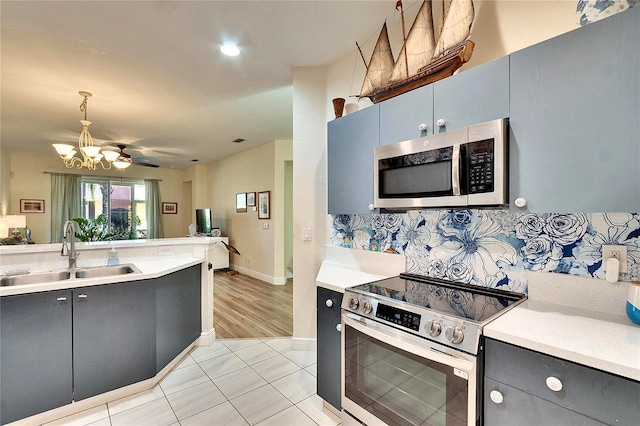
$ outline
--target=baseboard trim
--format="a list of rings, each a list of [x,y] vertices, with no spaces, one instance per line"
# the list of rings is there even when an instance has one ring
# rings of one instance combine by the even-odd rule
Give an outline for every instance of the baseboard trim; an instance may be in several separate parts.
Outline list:
[[[196,340],[195,345],[198,346],[209,346],[215,341],[216,337],[215,328],[213,328],[207,332],[201,332],[201,333],[200,337]]]
[[[277,285],[285,285],[287,281],[286,277],[275,277],[260,273],[242,266],[236,265],[231,265],[232,269],[238,271],[238,272],[266,282],[270,284]]]
[[[317,351],[317,338],[300,338],[292,337],[292,350],[311,351]]]

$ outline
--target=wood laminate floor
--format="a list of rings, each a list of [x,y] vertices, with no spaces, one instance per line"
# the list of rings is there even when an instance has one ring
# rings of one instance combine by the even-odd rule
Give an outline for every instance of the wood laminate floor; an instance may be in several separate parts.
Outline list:
[[[289,279],[285,285],[274,285],[243,274],[229,275],[221,271],[216,271],[214,279],[214,325],[217,338],[277,337],[286,336],[292,336],[293,328],[293,280]]]

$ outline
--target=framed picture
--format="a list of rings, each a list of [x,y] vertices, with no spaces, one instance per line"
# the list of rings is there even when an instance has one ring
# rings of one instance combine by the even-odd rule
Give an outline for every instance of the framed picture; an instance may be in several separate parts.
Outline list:
[[[247,194],[245,193],[237,193],[236,196],[236,212],[247,212]]]
[[[178,204],[175,202],[162,202],[162,213],[165,214],[177,214]]]
[[[270,219],[270,191],[264,191],[258,193],[258,219]]]
[[[247,206],[256,206],[256,193],[254,192],[249,192],[251,193],[247,193]]]
[[[45,201],[40,199],[20,199],[20,213],[45,213]]]

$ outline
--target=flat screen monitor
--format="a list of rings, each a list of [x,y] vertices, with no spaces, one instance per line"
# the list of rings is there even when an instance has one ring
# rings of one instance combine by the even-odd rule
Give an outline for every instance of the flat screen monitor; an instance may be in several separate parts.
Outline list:
[[[209,208],[204,209],[196,209],[196,228],[197,226],[196,232],[199,234],[204,234],[209,235],[211,232],[211,222],[212,224],[211,216],[211,212]]]

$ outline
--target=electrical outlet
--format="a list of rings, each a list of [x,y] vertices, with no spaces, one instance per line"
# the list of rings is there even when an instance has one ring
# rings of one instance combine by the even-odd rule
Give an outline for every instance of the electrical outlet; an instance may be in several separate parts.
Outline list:
[[[269,228],[269,223],[267,222],[265,223],[263,223],[263,228],[264,230],[268,230]]]
[[[618,259],[620,263],[620,273],[627,272],[627,247],[619,245],[602,245],[602,264],[605,265],[608,259],[613,257]]]

